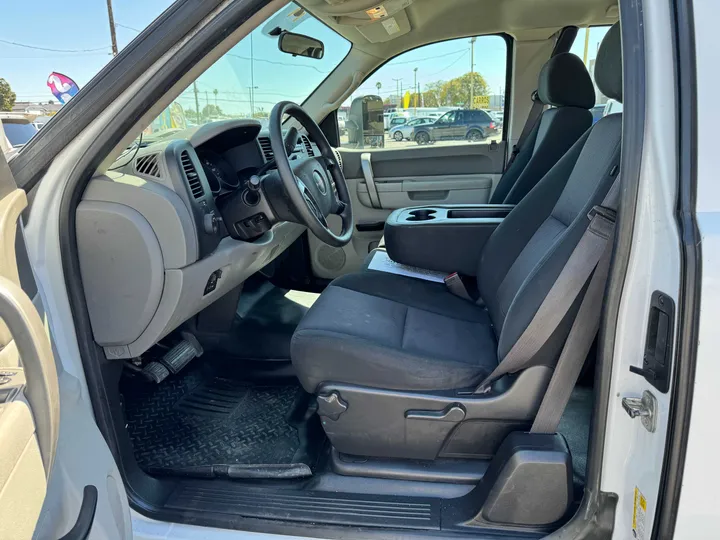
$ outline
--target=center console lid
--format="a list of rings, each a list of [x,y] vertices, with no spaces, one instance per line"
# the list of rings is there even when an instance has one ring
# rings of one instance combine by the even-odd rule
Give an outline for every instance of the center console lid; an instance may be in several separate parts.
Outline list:
[[[386,249],[391,259],[399,263],[448,273],[457,272],[471,276],[476,274],[480,253],[485,243],[495,229],[515,206],[513,205],[485,205],[448,205],[404,208],[394,211],[387,219],[384,231]]]

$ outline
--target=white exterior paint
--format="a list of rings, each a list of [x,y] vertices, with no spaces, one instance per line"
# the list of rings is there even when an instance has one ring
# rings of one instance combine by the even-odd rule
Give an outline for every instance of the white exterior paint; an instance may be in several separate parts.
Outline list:
[[[702,240],[701,246],[702,266],[699,337],[690,429],[675,534],[678,539],[703,539],[720,537],[717,488],[720,483],[717,444],[720,440],[717,415],[718,395],[717,384],[720,379],[720,363],[717,356],[720,349],[720,334],[717,323],[720,318],[720,180],[718,172],[717,127],[720,118],[717,105],[717,91],[720,86],[720,49],[718,45],[718,22],[720,18],[720,4],[715,0],[694,0],[694,22],[697,80],[697,220]]]
[[[642,367],[642,362],[651,296],[655,289],[664,292],[677,303],[681,268],[679,240],[675,218],[676,184],[676,143],[673,128],[675,120],[674,71],[668,68],[667,59],[673,57],[669,5],[665,2],[643,2],[646,64],[646,119],[640,182],[630,259],[619,310],[602,471],[601,490],[619,495],[616,509],[614,538],[633,538],[634,491],[637,486],[647,500],[645,537],[637,540],[649,540],[657,501],[665,448],[669,406],[672,390],[663,395],[642,377],[629,371],[630,366]],[[621,397],[640,397],[647,389],[658,399],[657,430],[650,434],[642,425],[639,418],[631,419],[621,406]]]

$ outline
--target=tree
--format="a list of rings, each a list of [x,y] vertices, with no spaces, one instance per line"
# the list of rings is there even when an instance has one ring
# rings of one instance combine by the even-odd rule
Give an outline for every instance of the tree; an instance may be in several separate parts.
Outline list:
[[[11,111],[15,103],[16,99],[16,94],[12,90],[9,83],[3,78],[0,78],[0,110],[5,111]]]
[[[199,118],[198,120],[196,112],[193,108],[188,108],[183,110],[186,119],[191,122],[195,123],[195,124],[199,123]]]
[[[201,113],[203,117],[208,118],[215,118],[223,115],[222,111],[218,105],[208,104],[202,109]]]
[[[269,112],[265,111],[263,107],[260,107],[256,109],[253,117],[256,119],[265,119],[269,118]]]
[[[489,87],[486,81],[482,75],[476,72],[470,73],[469,72],[461,76],[447,81],[436,81],[426,85],[426,90],[423,94],[423,100],[426,107],[456,106],[469,108],[473,106],[470,102],[470,88],[473,83],[473,96],[484,96],[489,95]]]

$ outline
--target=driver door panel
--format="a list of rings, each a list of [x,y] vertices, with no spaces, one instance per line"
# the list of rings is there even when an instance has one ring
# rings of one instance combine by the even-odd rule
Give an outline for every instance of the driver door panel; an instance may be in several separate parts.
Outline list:
[[[0,152],[0,238],[2,253],[0,257],[0,457],[0,520],[3,538],[32,538],[45,501],[48,485],[47,480],[51,471],[57,447],[60,409],[57,372],[48,334],[37,308],[21,287],[18,267],[17,246],[24,248],[22,235],[18,230],[18,221],[27,204],[26,193],[17,188],[5,159]]]

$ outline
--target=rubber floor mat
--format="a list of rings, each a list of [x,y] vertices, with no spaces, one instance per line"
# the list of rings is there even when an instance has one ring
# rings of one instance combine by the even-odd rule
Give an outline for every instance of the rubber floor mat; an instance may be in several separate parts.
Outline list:
[[[169,378],[158,385],[146,382],[137,377],[127,377],[121,385],[128,431],[139,466],[148,472],[177,471],[208,466],[303,463],[311,467],[312,454],[309,450],[307,423],[311,416],[308,412],[309,396],[298,385],[256,385],[216,376],[203,370],[188,368],[185,372]]]

